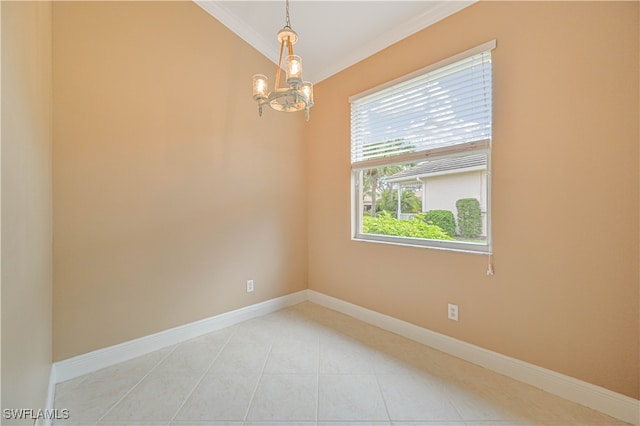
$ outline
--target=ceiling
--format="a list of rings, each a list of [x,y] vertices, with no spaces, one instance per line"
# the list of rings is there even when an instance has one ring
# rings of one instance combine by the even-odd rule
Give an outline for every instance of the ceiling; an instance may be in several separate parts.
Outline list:
[[[303,58],[304,79],[317,83],[404,38],[474,3],[477,0],[411,1],[385,0],[348,1],[290,0],[290,15],[291,27],[299,34],[299,40],[295,47],[295,53]],[[275,34],[285,25],[285,1],[255,1],[233,0],[222,1],[204,0],[193,0],[202,8],[272,61],[277,64],[280,46]],[[256,70],[256,72],[271,75],[270,70]]]

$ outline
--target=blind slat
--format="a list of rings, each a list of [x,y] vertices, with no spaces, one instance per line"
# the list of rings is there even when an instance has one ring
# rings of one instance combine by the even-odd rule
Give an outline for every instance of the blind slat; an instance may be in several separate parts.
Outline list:
[[[437,69],[432,69],[425,73],[351,101],[351,164],[361,164],[385,158],[443,149],[490,139],[491,135],[492,106],[491,67],[491,49],[478,52]]]

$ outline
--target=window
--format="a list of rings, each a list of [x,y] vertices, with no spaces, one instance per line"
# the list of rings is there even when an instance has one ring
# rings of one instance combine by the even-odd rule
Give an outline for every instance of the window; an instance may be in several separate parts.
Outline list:
[[[351,157],[353,202],[352,217],[354,239],[488,253],[491,249],[490,184],[492,113],[492,84],[491,51],[497,46],[494,40],[381,86],[351,97]]]

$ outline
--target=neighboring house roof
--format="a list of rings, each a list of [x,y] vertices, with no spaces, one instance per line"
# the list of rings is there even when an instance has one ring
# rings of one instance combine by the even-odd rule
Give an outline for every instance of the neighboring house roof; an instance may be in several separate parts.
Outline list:
[[[474,170],[479,170],[486,169],[487,161],[487,154],[483,153],[462,156],[450,157],[427,161],[418,165],[402,171],[388,177],[386,182],[398,182],[414,180],[424,176],[442,174],[456,173]]]

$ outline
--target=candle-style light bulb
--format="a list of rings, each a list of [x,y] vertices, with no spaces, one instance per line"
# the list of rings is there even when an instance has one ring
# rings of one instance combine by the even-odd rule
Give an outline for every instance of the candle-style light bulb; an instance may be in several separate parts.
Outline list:
[[[303,82],[300,89],[302,92],[306,97],[308,101],[308,107],[314,106],[313,105],[314,101],[313,100],[313,83],[309,82]]]
[[[268,80],[266,76],[259,74],[253,75],[253,98],[258,101],[266,99],[268,95]]]
[[[288,55],[285,62],[287,83],[288,84],[295,87],[299,86],[302,82],[302,61],[300,57],[296,55]]]

